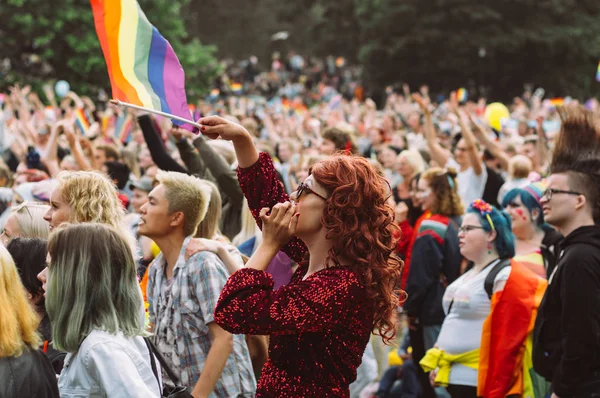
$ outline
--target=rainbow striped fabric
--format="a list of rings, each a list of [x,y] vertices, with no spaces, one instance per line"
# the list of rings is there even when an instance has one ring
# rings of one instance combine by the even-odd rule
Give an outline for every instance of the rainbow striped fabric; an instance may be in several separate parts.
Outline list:
[[[89,128],[90,128],[90,124],[85,113],[83,109],[79,108],[75,111],[75,123],[83,135],[86,135]]]
[[[599,83],[600,81],[600,62],[599,62],[597,70],[596,79]]]
[[[90,0],[97,34],[106,62],[114,98],[122,101],[172,114],[191,120],[192,116],[188,108],[184,82],[185,73],[171,45],[148,20],[136,0]],[[193,126],[174,120],[174,124],[192,131],[197,131]]]

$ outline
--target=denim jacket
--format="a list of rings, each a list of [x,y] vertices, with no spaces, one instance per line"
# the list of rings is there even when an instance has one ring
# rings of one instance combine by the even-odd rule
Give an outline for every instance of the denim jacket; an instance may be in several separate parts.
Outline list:
[[[153,373],[150,358],[150,353],[142,337],[127,337],[120,333],[115,335],[99,330],[93,330],[85,339],[77,352],[67,354],[63,370],[59,378],[58,384],[61,398],[104,397],[160,397],[162,388]],[[160,365],[155,358],[155,362],[160,379]]]

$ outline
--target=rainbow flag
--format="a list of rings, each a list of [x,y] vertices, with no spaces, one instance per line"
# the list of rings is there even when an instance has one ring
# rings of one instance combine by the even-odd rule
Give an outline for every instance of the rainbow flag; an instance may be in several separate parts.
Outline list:
[[[546,383],[533,371],[532,357],[532,333],[538,309],[547,286],[547,281],[537,276],[517,261],[511,260],[511,272],[503,290],[493,294],[491,301],[491,312],[484,322],[482,330],[478,376],[478,396],[489,398],[503,398],[507,396],[517,396],[541,398],[547,395]]]
[[[120,141],[121,143],[126,144],[131,140],[132,136],[133,127],[133,123],[131,115],[122,114],[118,116],[116,123],[114,135],[116,139]]]
[[[75,123],[80,130],[83,135],[86,135],[88,130],[90,126],[90,124],[83,109],[79,108],[75,111]]]
[[[465,88],[461,88],[457,90],[457,99],[459,103],[463,103],[467,101],[468,99],[468,92]]]
[[[243,85],[240,83],[232,83],[230,86],[231,91],[235,94],[241,94],[243,89]]]
[[[599,83],[600,81],[600,62],[599,62],[597,70],[596,79]]]
[[[171,45],[148,20],[136,0],[90,0],[97,34],[105,59],[111,84],[113,97],[122,101],[176,115],[191,120],[191,114],[188,108],[184,84],[185,73]],[[173,120],[174,124],[192,131],[197,131],[194,127],[188,124]]]

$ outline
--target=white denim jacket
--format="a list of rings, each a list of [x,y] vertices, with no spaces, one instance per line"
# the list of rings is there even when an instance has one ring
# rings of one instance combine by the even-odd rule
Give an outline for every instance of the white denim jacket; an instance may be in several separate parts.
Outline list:
[[[58,381],[59,389],[61,398],[104,397],[161,397],[162,381],[160,386],[152,370],[150,359],[150,353],[142,337],[126,337],[121,333],[115,335],[99,330],[94,330],[85,339],[76,353],[68,353],[65,359],[65,364]],[[160,364],[155,357],[156,368],[160,379]]]

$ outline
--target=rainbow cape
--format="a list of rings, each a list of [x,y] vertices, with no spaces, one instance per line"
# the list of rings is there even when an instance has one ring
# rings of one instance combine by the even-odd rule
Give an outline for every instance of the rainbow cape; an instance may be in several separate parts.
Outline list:
[[[185,73],[171,45],[148,20],[136,0],[90,0],[94,17],[96,31],[105,59],[111,84],[113,97],[122,101],[176,115],[191,121],[191,114],[188,108],[184,84]],[[174,124],[192,131],[197,131],[193,126],[173,120]]]
[[[80,130],[83,135],[86,135],[89,128],[90,128],[90,124],[85,113],[83,109],[79,108],[75,111],[75,123]]]
[[[526,397],[544,397],[547,393],[548,386],[542,378],[533,371],[532,354],[532,333],[538,309],[547,286],[547,281],[537,276],[518,262],[511,260],[511,272],[503,290],[493,294],[491,301],[491,312],[484,322],[482,333],[478,374],[478,397],[493,398],[503,398],[511,395]]]

